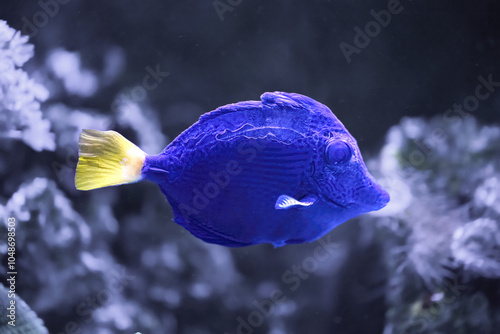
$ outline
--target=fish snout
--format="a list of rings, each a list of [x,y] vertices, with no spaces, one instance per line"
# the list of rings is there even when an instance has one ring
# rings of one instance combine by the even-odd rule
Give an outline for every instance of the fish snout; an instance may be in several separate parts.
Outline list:
[[[387,205],[390,200],[390,196],[388,192],[383,189],[379,184],[372,180],[370,180],[370,184],[363,188],[358,194],[359,201],[358,202],[361,206],[365,207],[371,211],[377,210],[381,209]]]
[[[385,190],[379,185],[377,183],[377,185],[379,189],[379,197],[377,203],[378,205],[377,210],[384,208],[389,202],[390,201],[390,197],[389,193]]]

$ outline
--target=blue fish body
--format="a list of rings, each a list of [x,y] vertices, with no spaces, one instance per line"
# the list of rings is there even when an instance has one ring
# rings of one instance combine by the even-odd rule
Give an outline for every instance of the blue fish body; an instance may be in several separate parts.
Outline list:
[[[380,209],[388,203],[390,197],[373,179],[367,170],[356,142],[343,125],[326,106],[306,96],[281,92],[263,93],[260,101],[248,101],[224,106],[201,116],[199,120],[181,134],[158,155],[146,157],[141,173],[143,178],[157,183],[173,209],[175,221],[197,237],[207,242],[232,247],[238,247],[264,243],[270,243],[277,247],[287,244],[309,242],[319,238],[341,223],[362,213]]]

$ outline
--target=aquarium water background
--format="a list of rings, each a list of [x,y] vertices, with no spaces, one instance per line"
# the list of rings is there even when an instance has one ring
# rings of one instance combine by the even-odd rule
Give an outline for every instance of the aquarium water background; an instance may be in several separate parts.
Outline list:
[[[232,333],[306,334],[311,333],[500,333],[500,4],[496,1],[283,1],[218,0],[160,1],[7,0],[0,2],[0,198],[1,307],[0,333],[185,333],[189,334]],[[275,248],[267,244],[235,249],[204,243],[173,222],[172,210],[156,185],[148,182],[84,192],[74,189],[78,133],[84,128],[119,131],[149,154],[156,154],[203,113],[228,103],[259,98],[263,92],[277,90],[305,94],[329,106],[357,140],[371,174],[391,193],[391,203],[383,210],[352,219],[316,242]],[[9,228],[15,226],[15,254],[8,254]],[[10,300],[16,299],[15,327],[8,325]],[[13,255],[16,275],[7,274]]]

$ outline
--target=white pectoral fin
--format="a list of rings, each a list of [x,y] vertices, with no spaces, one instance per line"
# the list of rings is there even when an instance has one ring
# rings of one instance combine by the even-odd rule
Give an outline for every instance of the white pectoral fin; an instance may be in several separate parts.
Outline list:
[[[275,209],[288,209],[296,207],[305,207],[313,205],[318,199],[319,198],[315,195],[309,195],[304,198],[300,201],[290,196],[286,195],[280,195],[277,200],[275,204]]]

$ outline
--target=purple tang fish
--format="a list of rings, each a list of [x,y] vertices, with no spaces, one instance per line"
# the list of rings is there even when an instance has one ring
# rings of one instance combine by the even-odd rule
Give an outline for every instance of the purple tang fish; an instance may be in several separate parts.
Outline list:
[[[82,130],[79,140],[79,158],[75,180],[77,190],[86,190],[144,180],[156,182],[173,209],[175,222],[206,242],[232,247],[239,247],[271,242],[275,247],[291,244],[314,241],[349,219],[363,213],[383,208],[389,202],[389,195],[376,183],[367,170],[356,141],[328,107],[306,96],[291,93],[274,92],[262,94],[260,101],[247,101],[223,106],[201,116],[198,121],[178,136],[159,155],[148,155],[115,131]]]

